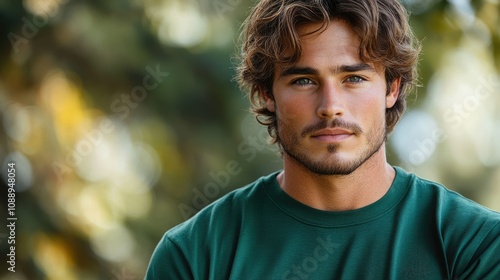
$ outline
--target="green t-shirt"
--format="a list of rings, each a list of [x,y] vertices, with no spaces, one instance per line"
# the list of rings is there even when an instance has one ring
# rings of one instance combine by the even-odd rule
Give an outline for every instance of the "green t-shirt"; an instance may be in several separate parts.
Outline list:
[[[425,180],[396,167],[396,177],[389,190],[382,198],[370,205],[356,210],[332,212],[313,209],[291,198],[278,186],[275,173],[259,179],[250,185],[231,192],[202,210],[189,220],[169,230],[159,243],[153,254],[145,279],[260,279],[438,279],[500,279],[500,213],[488,209],[436,183]]]

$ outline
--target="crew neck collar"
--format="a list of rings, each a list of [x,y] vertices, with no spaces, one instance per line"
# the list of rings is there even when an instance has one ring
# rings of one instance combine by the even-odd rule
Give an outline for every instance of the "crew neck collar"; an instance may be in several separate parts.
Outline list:
[[[410,185],[412,176],[400,167],[394,167],[396,174],[394,179],[387,193],[381,198],[373,203],[358,209],[343,211],[329,211],[319,210],[306,205],[296,200],[283,191],[276,178],[280,171],[271,174],[263,179],[265,182],[265,190],[268,196],[278,208],[292,217],[304,223],[322,227],[341,227],[354,225],[370,221],[382,216],[394,208],[399,203],[406,193]]]

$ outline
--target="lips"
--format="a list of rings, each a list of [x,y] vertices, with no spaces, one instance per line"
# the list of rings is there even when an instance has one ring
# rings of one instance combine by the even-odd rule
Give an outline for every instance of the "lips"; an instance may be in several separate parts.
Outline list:
[[[319,130],[311,134],[311,138],[312,137],[317,140],[327,142],[338,142],[346,139],[354,135],[354,133],[350,131],[338,128],[334,128],[330,129],[325,129]]]

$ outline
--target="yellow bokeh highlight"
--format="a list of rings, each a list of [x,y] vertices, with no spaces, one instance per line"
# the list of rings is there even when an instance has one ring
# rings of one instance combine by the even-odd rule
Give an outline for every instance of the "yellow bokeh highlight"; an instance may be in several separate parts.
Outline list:
[[[84,131],[90,127],[90,119],[89,112],[86,110],[82,95],[81,89],[68,79],[64,72],[59,70],[51,72],[47,75],[41,85],[40,90],[43,99],[51,114],[57,138],[62,145],[74,142]]]
[[[37,265],[43,272],[49,280],[69,280],[78,279],[74,273],[75,271],[74,262],[67,244],[58,238],[50,237],[43,234],[38,234],[35,238],[34,260]]]

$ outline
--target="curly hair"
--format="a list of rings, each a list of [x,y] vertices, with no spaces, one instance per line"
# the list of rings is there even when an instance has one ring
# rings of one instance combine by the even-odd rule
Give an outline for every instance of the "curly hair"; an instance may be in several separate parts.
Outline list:
[[[277,120],[276,113],[270,111],[266,108],[264,96],[273,98],[272,87],[275,67],[285,68],[291,66],[300,59],[301,51],[300,36],[297,31],[298,27],[303,25],[321,23],[321,27],[314,32],[321,32],[326,29],[332,20],[341,20],[347,23],[360,38],[359,56],[363,62],[376,63],[382,66],[385,70],[385,78],[388,86],[396,79],[401,78],[398,98],[394,106],[386,110],[386,122],[387,134],[392,131],[406,109],[406,95],[417,82],[417,66],[420,47],[408,23],[408,14],[402,5],[396,0],[262,0],[253,9],[243,24],[240,39],[242,47],[239,56],[239,62],[236,79],[243,90],[248,91],[252,109],[259,123],[266,125],[273,144],[279,142],[277,134]]]

